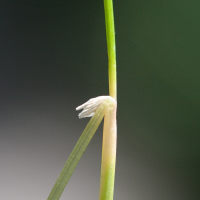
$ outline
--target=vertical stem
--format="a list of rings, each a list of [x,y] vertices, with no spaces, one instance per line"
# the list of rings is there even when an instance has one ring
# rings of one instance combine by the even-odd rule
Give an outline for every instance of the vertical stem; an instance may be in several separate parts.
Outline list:
[[[116,126],[116,103],[113,108],[109,107],[106,111],[104,119],[103,140],[102,156],[101,171],[100,193],[99,200],[113,200],[114,186],[115,173],[116,153],[116,146],[117,136],[116,131],[117,133]]]
[[[113,4],[112,0],[104,0],[105,19],[106,28],[107,46],[108,57],[109,73],[109,90],[110,96],[114,98],[115,100],[117,97],[117,92],[116,73],[116,54],[115,35],[114,19],[113,8]]]
[[[114,188],[115,170],[116,156],[117,136],[116,113],[116,105],[113,107],[109,107],[106,111],[104,120],[103,139],[102,155],[101,172],[100,191],[99,200],[113,200]],[[109,90],[110,96],[117,100],[117,91],[116,68],[116,57],[115,36],[114,19],[113,8],[113,4],[112,0],[104,0],[105,20],[106,27],[107,47],[108,54],[109,78]]]

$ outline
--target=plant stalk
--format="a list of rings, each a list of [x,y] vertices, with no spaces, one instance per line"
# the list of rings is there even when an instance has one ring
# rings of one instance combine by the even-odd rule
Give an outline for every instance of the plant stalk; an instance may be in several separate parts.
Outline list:
[[[113,200],[114,188],[115,171],[116,155],[117,136],[116,123],[116,105],[111,109],[107,109],[104,118],[103,138],[102,157],[101,172],[100,193],[99,200]]]
[[[115,169],[116,159],[117,137],[116,111],[117,104],[113,109],[108,109],[105,114],[104,121],[103,138],[102,151],[101,174],[100,187],[100,191],[99,200],[113,200],[114,190]],[[115,36],[114,19],[113,8],[113,4],[112,0],[104,0],[105,19],[106,29],[107,46],[108,58],[109,90],[110,96],[117,100],[117,88],[116,67],[116,55]]]
[[[106,31],[107,45],[108,59],[108,63],[109,71],[108,69],[109,75],[109,90],[110,96],[114,98],[116,101],[117,97],[117,87],[116,68],[116,53],[115,36],[114,17],[113,8],[113,4],[112,0],[104,0],[105,19]]]

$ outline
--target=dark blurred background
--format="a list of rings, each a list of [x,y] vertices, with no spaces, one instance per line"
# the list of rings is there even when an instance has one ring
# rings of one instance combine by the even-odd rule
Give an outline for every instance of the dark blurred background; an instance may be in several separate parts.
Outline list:
[[[1,0],[0,5],[0,189],[1,199],[8,200],[42,200],[46,199],[62,168],[89,119],[79,120],[75,108],[89,99],[101,95],[108,95],[107,54],[104,18],[103,1],[81,0],[71,1],[63,0],[53,1]],[[200,2],[195,0],[171,0],[167,1],[159,0],[130,0],[124,1],[114,0],[117,52],[118,80],[118,149],[114,200],[200,200],[200,91]],[[98,199],[100,175],[102,124],[87,149],[70,180],[61,199],[77,200]]]

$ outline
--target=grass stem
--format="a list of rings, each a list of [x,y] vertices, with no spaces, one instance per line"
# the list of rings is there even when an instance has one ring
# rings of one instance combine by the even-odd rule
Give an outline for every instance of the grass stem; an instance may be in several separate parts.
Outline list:
[[[115,169],[116,159],[117,137],[116,111],[116,105],[114,109],[110,109],[106,110],[104,121],[103,137],[102,152],[101,172],[100,189],[99,200],[113,200],[114,190]],[[116,53],[115,36],[114,19],[113,8],[113,4],[112,0],[104,0],[105,19],[107,44],[108,58],[109,90],[110,96],[117,100],[117,87],[116,66]]]
[[[104,0],[105,19],[106,30],[107,46],[108,58],[109,76],[109,90],[110,96],[114,98],[115,99],[117,99],[117,88],[116,69],[116,53],[115,36],[115,32],[114,19],[113,8],[113,4],[112,0]]]

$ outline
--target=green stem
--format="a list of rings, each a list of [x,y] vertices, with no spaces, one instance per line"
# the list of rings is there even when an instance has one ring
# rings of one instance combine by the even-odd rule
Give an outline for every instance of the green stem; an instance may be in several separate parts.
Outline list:
[[[101,168],[101,172],[100,191],[99,200],[113,200],[114,186],[115,173],[116,153],[117,146],[116,140],[117,142],[116,119],[116,103],[112,110],[111,108],[107,109],[105,115],[104,119],[103,138],[102,159]]]
[[[113,200],[114,188],[115,170],[116,156],[117,140],[117,136],[116,113],[116,107],[112,110],[113,109],[108,109],[105,114],[104,122],[103,139],[102,157],[101,168],[101,174],[100,189],[99,200]],[[114,21],[113,8],[113,4],[112,0],[104,0],[105,17],[106,29],[107,43],[108,55],[109,77],[109,90],[110,96],[117,100],[117,91],[116,68],[116,58],[115,35]]]
[[[115,35],[114,19],[113,8],[113,4],[112,0],[104,0],[105,19],[106,29],[107,45],[108,57],[109,75],[109,90],[110,96],[114,98],[115,100],[117,97],[117,92],[116,67],[116,54]]]

